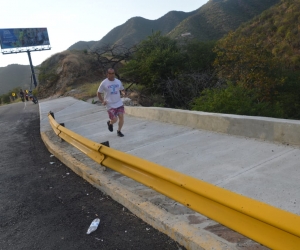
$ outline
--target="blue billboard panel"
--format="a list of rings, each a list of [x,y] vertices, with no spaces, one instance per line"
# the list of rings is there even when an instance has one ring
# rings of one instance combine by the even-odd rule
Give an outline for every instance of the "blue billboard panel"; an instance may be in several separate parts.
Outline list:
[[[0,41],[1,49],[12,49],[26,47],[32,47],[39,46],[50,45],[49,37],[48,35],[47,28],[13,28],[9,29],[0,29]]]

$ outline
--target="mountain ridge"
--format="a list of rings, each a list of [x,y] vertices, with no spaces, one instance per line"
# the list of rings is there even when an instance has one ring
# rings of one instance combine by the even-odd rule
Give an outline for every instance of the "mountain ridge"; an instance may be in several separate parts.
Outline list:
[[[162,34],[174,39],[179,39],[185,34],[189,34],[191,38],[195,38],[202,41],[219,40],[230,31],[235,31],[241,24],[250,20],[275,4],[280,2],[280,0],[211,0],[192,12],[175,11],[171,11],[156,20],[151,20],[140,17],[132,17],[124,23],[116,27],[106,34],[103,38],[96,42],[91,46],[84,42],[74,44],[67,49],[70,50],[76,50],[89,49],[93,50],[107,44],[123,44],[127,47],[131,47],[149,36],[156,31],[160,31]]]
[[[155,20],[150,20],[139,16],[130,18],[125,23],[114,28],[104,36],[100,41],[96,41],[90,48],[88,42],[83,42],[74,44],[67,49],[70,50],[75,50],[90,49],[92,50],[103,45],[108,44],[116,43],[120,44],[124,43],[128,46],[131,46],[139,42],[144,39],[148,36],[153,32],[160,30],[162,33],[164,35],[171,31],[173,28],[188,16],[196,12],[194,11],[190,12],[176,11],[171,11],[163,16]]]

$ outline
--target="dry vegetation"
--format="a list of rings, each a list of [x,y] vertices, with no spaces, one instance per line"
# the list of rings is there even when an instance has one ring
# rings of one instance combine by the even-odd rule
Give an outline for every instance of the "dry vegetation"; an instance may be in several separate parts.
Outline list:
[[[65,96],[71,96],[77,99],[83,100],[85,101],[90,98],[94,98],[96,95],[97,90],[100,84],[100,82],[96,82],[94,83],[85,83],[81,85],[77,88],[69,87],[66,88],[66,92],[62,95]]]
[[[90,96],[89,91],[92,91],[97,88],[93,85],[99,85],[99,81],[104,78],[102,72],[98,69],[97,64],[91,55],[86,54],[82,51],[65,51],[55,55],[43,62],[40,68],[39,81],[38,94],[39,92],[39,98],[45,98],[51,96],[60,96],[71,95],[88,92],[86,93]],[[84,99],[86,94],[82,94]],[[90,88],[92,90],[85,91]],[[76,92],[71,90],[76,89]]]

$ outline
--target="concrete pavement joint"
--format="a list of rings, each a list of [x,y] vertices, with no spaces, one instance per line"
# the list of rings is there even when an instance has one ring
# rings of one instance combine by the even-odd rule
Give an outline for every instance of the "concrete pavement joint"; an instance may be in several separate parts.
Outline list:
[[[240,171],[239,171],[235,174],[227,178],[222,180],[214,184],[218,186],[223,185],[227,183],[231,180],[246,173],[253,171],[253,170],[258,168],[262,166],[266,163],[267,163],[271,162],[280,157],[289,153],[293,151],[295,149],[290,149],[282,153],[275,156],[269,158],[260,162],[259,163],[252,166],[244,170]]]
[[[153,142],[139,146],[139,150],[150,145],[153,146],[153,145],[161,143],[161,141],[166,141],[166,139],[161,139],[163,140],[157,140],[154,142]],[[184,135],[188,135],[193,133],[193,131],[187,131],[189,132],[185,132],[181,134],[175,135],[171,138],[167,139],[169,140],[173,139],[177,137],[183,136]],[[137,150],[135,149],[131,150],[125,152],[131,152]]]

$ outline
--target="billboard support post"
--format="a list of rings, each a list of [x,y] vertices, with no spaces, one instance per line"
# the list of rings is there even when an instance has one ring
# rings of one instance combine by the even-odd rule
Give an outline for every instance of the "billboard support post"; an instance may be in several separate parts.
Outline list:
[[[37,87],[37,83],[34,70],[34,66],[33,68],[31,57],[29,49],[27,52],[30,64],[32,74],[33,82],[35,86],[36,87]]]

